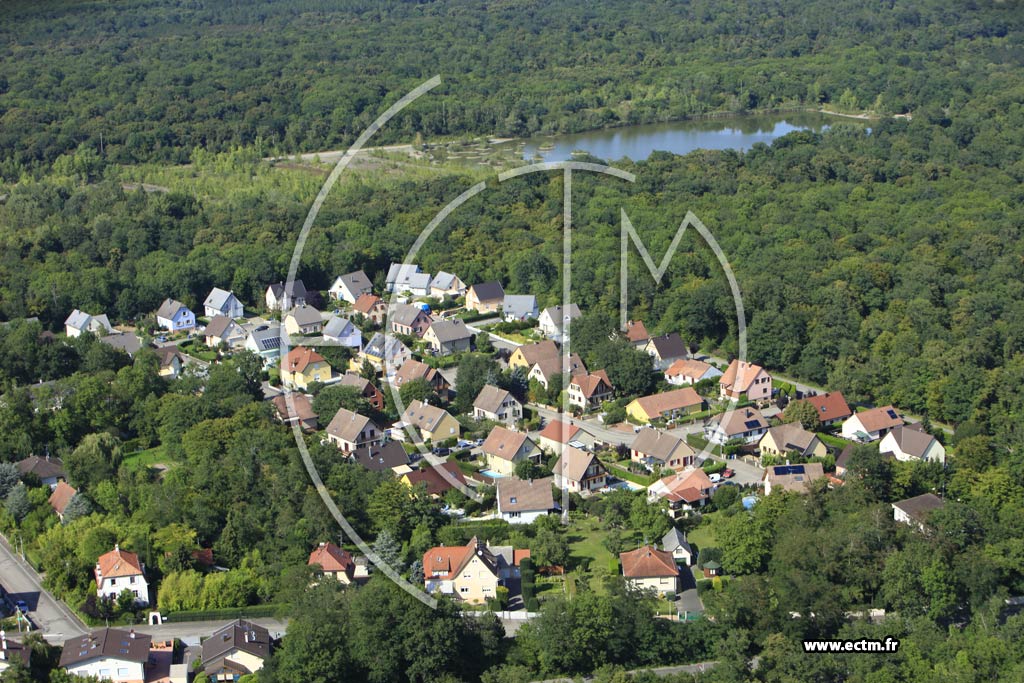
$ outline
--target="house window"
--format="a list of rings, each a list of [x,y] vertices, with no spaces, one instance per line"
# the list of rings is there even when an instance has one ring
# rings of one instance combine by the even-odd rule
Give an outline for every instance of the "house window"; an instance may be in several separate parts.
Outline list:
[[[469,592],[469,588],[467,587],[460,587],[460,592],[463,593],[467,593]]]
[[[130,583],[133,584],[136,582],[136,576],[131,576],[129,580]]]

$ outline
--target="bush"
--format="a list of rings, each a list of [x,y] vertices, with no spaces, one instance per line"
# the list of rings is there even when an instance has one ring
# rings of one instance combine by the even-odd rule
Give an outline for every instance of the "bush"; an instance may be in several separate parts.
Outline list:
[[[535,612],[539,611],[540,607],[539,601],[535,597],[531,597],[529,600],[525,600],[524,603],[527,611],[531,612]]]
[[[242,618],[246,619],[275,617],[279,616],[287,606],[285,605],[265,604],[238,608],[230,608],[203,610],[184,610],[170,613],[172,614],[164,619],[176,622],[229,620]]]

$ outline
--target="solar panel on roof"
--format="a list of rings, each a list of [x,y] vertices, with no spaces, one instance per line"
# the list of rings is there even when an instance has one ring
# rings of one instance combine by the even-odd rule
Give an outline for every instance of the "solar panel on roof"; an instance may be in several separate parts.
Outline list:
[[[897,415],[894,410],[890,409],[886,411],[889,417],[893,419],[897,419]]]
[[[774,471],[777,476],[798,475],[805,474],[804,465],[789,465],[775,466]]]
[[[749,420],[744,423],[746,428],[751,429],[757,428],[760,426],[760,422],[757,420]]]

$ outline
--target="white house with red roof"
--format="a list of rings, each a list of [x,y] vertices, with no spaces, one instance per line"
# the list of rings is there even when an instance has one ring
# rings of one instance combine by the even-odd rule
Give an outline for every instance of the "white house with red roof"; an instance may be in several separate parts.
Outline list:
[[[711,495],[713,489],[713,485],[708,476],[701,468],[689,468],[680,472],[665,477],[655,482],[648,487],[648,501],[653,502],[663,498],[668,505],[667,513],[673,520],[703,506]]]
[[[679,569],[671,552],[659,550],[653,546],[647,545],[634,550],[619,554],[623,577],[637,589],[652,591],[659,595],[677,591],[679,586]]]
[[[757,401],[771,398],[772,392],[772,377],[761,366],[734,358],[725,372],[719,379],[721,399],[731,399]]]
[[[350,553],[330,542],[322,542],[311,552],[308,562],[308,566],[317,567],[322,575],[337,580],[343,584],[347,585],[352,583],[359,578],[358,571],[359,567]]]
[[[116,600],[125,589],[134,595],[136,605],[145,606],[149,604],[149,587],[144,575],[144,567],[140,562],[137,554],[127,551],[121,551],[118,544],[113,550],[100,556],[95,567],[94,572],[98,595],[101,599],[107,598]]]

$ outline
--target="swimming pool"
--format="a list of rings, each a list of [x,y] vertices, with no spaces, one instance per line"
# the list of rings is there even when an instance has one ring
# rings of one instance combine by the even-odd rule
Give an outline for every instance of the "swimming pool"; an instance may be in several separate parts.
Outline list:
[[[488,469],[482,469],[484,470],[479,470],[479,474],[489,478],[495,479],[499,478],[503,478],[507,475]]]

